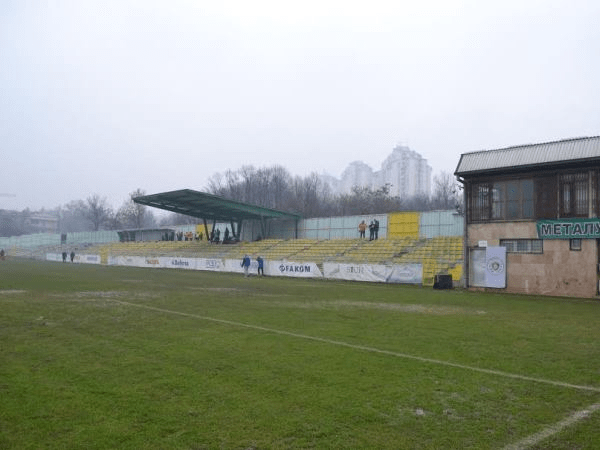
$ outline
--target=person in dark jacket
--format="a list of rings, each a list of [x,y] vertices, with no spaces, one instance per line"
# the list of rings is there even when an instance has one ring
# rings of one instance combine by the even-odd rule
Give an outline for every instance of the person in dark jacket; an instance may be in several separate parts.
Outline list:
[[[247,255],[246,254],[242,260],[241,266],[243,267],[245,277],[247,277],[249,275],[250,257]]]
[[[262,257],[258,256],[256,259],[258,264],[258,274],[260,277],[260,275],[264,276],[264,261]]]

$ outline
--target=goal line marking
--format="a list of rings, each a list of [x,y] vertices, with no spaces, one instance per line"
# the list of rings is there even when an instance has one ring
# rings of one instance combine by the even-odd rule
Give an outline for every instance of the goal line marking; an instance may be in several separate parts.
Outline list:
[[[600,392],[600,387],[581,385],[522,375],[501,371],[476,367],[452,362],[423,357],[366,346],[292,332],[239,322],[171,310],[119,300],[111,299],[113,301],[125,305],[141,308],[158,312],[189,317],[212,322],[251,329],[308,340],[369,352],[386,355],[428,363],[493,375],[503,377],[573,389],[596,392]]]
[[[564,429],[581,421],[587,418],[600,408],[600,402],[589,406],[585,409],[574,413],[559,422],[548,427],[513,444],[507,446],[502,450],[521,450],[526,449],[541,442],[542,441],[558,433]]]

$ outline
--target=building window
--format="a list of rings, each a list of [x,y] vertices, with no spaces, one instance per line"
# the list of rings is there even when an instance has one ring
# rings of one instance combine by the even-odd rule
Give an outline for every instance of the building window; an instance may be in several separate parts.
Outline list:
[[[500,239],[500,246],[506,247],[507,253],[524,253],[543,254],[543,240],[537,239]]]
[[[578,238],[573,238],[575,239],[570,239],[570,250],[575,251],[581,251],[582,249],[582,239]]]
[[[534,183],[532,179],[516,179],[489,183],[480,183],[474,184],[471,193],[471,222],[478,222],[496,220],[511,220],[534,219]]]
[[[589,217],[588,172],[582,172],[580,173],[573,173],[560,175],[559,182],[559,187],[560,217]]]
[[[486,221],[490,219],[490,194],[491,186],[487,183],[474,184],[472,190],[470,197],[471,201],[470,215],[473,222]]]

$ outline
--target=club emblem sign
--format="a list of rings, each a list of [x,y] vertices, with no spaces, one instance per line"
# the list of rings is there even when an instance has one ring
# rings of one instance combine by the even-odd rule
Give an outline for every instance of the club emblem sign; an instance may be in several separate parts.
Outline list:
[[[502,246],[489,246],[486,248],[485,269],[485,286],[492,288],[506,288],[506,247]]]
[[[493,257],[487,261],[487,267],[489,272],[496,275],[500,275],[500,274],[504,273],[504,261],[498,257]]]

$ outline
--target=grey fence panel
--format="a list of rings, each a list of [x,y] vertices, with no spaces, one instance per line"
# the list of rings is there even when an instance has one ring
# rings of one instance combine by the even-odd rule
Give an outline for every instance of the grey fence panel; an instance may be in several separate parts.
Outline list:
[[[424,238],[432,238],[438,236],[462,236],[464,231],[464,217],[451,210],[444,210],[442,211],[434,211],[421,213],[419,226],[420,228],[420,236]]]

